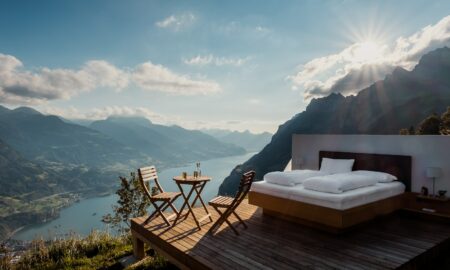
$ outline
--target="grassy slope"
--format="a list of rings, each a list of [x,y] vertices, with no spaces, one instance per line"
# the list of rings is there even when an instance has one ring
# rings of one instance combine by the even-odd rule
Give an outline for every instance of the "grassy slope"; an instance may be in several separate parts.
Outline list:
[[[92,232],[89,236],[82,238],[77,236],[73,236],[63,240],[55,240],[50,243],[46,243],[41,240],[34,240],[29,250],[24,253],[19,261],[13,264],[9,262],[11,258],[6,257],[0,258],[0,269],[12,269],[16,270],[23,269],[96,269],[114,270],[123,269],[135,270],[142,269],[171,269],[176,268],[157,255],[155,255],[151,249],[146,253],[153,255],[138,263],[125,268],[121,265],[120,260],[128,256],[132,255],[132,245],[129,237],[116,237],[103,232]]]

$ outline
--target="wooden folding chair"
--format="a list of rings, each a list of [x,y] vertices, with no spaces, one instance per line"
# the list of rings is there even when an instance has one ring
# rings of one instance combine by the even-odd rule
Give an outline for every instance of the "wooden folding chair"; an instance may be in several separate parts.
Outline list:
[[[209,231],[209,233],[213,233],[217,229],[225,222],[226,222],[233,231],[238,235],[240,234],[233,225],[229,222],[228,217],[232,214],[237,218],[240,224],[242,224],[246,228],[248,227],[235,211],[236,209],[249,192],[250,188],[255,176],[255,171],[250,171],[245,173],[244,173],[241,179],[238,191],[234,197],[223,196],[219,196],[211,200],[208,204],[212,206],[219,214],[219,218],[212,226]],[[224,208],[223,212],[219,209]]]
[[[144,222],[144,224],[148,223],[151,219],[156,217],[160,215],[168,226],[171,226],[169,220],[178,215],[178,211],[173,203],[181,194],[181,192],[165,192],[161,186],[158,181],[157,169],[153,166],[138,168],[138,173],[140,182],[144,190],[150,201],[155,208],[155,210]],[[150,192],[151,188],[150,181],[154,181],[156,189],[160,192],[154,195]],[[173,214],[168,217],[166,217],[163,212],[169,207],[173,210],[174,214]],[[147,187],[147,182],[149,183]]]

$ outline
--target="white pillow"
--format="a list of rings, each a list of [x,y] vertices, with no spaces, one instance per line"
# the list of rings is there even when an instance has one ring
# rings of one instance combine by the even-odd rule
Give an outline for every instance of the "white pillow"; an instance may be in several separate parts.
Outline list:
[[[311,177],[327,175],[327,173],[322,172],[315,170],[292,170],[294,171],[279,172],[281,171],[270,172],[265,175],[264,176],[264,180],[269,183],[287,186],[295,186],[295,185],[303,183],[303,181]]]
[[[342,193],[351,190],[361,188],[368,186],[376,185],[378,181],[371,177],[363,175],[350,173],[341,173],[339,174],[335,174],[323,176],[313,177],[307,179],[303,182],[303,186],[305,189],[317,191],[321,192],[334,193]]]
[[[320,169],[321,172],[325,172],[330,174],[343,173],[347,173],[352,171],[352,168],[354,163],[354,159],[338,159],[322,158],[322,161]]]
[[[386,183],[398,180],[397,177],[388,173],[375,171],[361,170],[357,170],[359,171],[354,171],[351,173],[356,174],[363,175],[371,177],[375,179],[380,183]]]

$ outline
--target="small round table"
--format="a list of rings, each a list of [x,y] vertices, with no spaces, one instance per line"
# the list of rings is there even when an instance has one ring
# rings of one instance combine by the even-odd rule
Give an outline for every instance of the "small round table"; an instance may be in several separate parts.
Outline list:
[[[173,224],[174,227],[181,216],[183,211],[186,206],[188,207],[188,212],[185,217],[185,220],[188,216],[190,212],[191,213],[198,228],[201,230],[200,223],[207,218],[209,218],[211,222],[213,221],[209,212],[206,206],[201,197],[201,193],[205,186],[207,182],[211,181],[211,177],[205,176],[194,177],[192,176],[187,176],[185,179],[181,176],[176,176],[172,178],[176,183],[179,188],[184,199],[184,202]],[[198,199],[200,201],[206,213],[207,214],[199,219],[195,216],[192,206],[193,208]],[[187,185],[192,186],[187,196],[186,195],[181,185]],[[192,203],[189,203],[190,199],[194,192],[194,190],[196,194]]]

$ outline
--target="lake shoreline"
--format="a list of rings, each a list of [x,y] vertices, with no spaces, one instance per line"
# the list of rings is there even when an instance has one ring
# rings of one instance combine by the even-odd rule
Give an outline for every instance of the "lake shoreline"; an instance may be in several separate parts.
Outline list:
[[[79,200],[74,202],[67,206],[58,210],[58,215],[54,218],[48,219],[43,223],[38,223],[28,224],[15,233],[11,238],[17,240],[22,240],[27,241],[35,237],[31,237],[34,233],[48,235],[47,229],[54,234],[55,230],[59,234],[64,234],[65,226],[63,219],[72,218],[63,214],[76,208],[83,208],[87,202],[95,205],[86,206],[93,211],[86,211],[86,207],[78,215],[83,215],[85,219],[92,220],[86,224],[98,227],[106,224],[101,223],[101,217],[113,208],[110,206],[116,203],[115,190],[117,190],[118,185],[106,195],[103,191],[101,195],[93,193],[84,194],[80,194]],[[209,186],[208,194],[217,195],[217,190],[211,190],[211,188],[220,186],[223,180],[235,166],[245,161],[256,153],[252,152],[241,155],[237,155],[206,160],[201,162],[202,173],[211,174],[215,180],[213,186]],[[160,178],[163,185],[172,185],[171,180],[173,176],[178,175],[183,171],[190,173],[195,169],[195,163],[190,163],[185,166],[176,165],[172,168],[165,168],[159,172]],[[79,232],[80,228],[69,228],[68,231],[75,231],[75,233],[83,235],[89,232]],[[171,190],[177,187],[171,187],[166,190]],[[102,209],[94,209],[100,205]],[[222,172],[217,174],[218,170]],[[89,223],[95,223],[94,225]],[[78,225],[72,225],[75,227]]]

